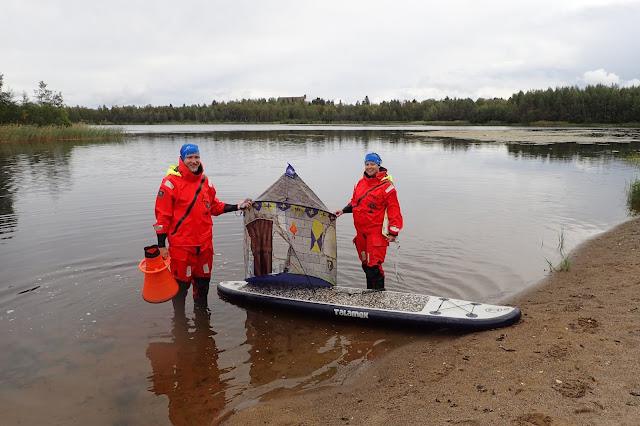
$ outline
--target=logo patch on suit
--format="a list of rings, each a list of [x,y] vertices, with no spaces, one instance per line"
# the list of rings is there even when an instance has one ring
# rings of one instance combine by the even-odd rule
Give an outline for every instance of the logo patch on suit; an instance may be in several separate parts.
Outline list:
[[[164,194],[164,191],[162,190],[161,189],[158,193],[158,198],[162,198]]]

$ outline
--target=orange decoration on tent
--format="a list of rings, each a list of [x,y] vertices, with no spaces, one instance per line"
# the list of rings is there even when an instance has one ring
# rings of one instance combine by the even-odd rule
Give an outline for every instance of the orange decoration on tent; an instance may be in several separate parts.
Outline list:
[[[295,224],[295,223],[294,221],[289,229],[292,233],[295,237],[295,235],[297,232],[297,228]]]

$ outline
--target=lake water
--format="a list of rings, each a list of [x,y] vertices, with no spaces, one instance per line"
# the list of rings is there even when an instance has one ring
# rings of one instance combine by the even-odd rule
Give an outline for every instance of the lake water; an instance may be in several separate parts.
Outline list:
[[[179,147],[186,142],[199,144],[204,167],[224,202],[235,203],[247,196],[255,198],[283,174],[288,162],[332,211],[348,203],[354,184],[362,175],[364,154],[375,150],[394,178],[406,223],[398,245],[391,245],[385,265],[388,289],[499,303],[535,286],[561,258],[556,247],[561,236],[567,253],[582,242],[628,219],[625,187],[638,176],[638,169],[622,158],[640,148],[640,143],[565,144],[542,146],[433,139],[410,131],[438,128],[413,126],[211,126],[131,126],[126,141],[96,143],[0,144],[0,336],[1,340],[0,415],[4,424],[85,424],[89,418],[96,424],[208,424],[261,398],[329,383],[341,383],[380,354],[416,340],[437,344],[433,334],[309,318],[291,313],[238,307],[220,300],[214,289],[216,281],[243,279],[243,224],[241,215],[232,212],[213,219],[215,256],[209,317],[195,317],[189,304],[187,324],[174,320],[171,304],[148,304],[140,297],[144,276],[138,269],[144,246],[155,243],[153,208],[156,192],[168,166],[177,162]],[[364,288],[364,275],[351,242],[354,232],[351,215],[338,218],[338,283]]]

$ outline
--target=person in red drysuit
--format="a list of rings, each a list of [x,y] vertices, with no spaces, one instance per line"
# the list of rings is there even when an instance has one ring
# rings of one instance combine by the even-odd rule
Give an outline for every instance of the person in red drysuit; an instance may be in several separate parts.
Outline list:
[[[212,183],[204,173],[200,158],[198,145],[186,144],[181,147],[179,164],[170,166],[157,194],[155,209],[156,222],[154,226],[160,251],[163,258],[171,257],[171,271],[179,286],[179,291],[172,301],[176,312],[184,312],[186,295],[191,284],[193,284],[194,306],[206,309],[213,259],[212,226],[212,216],[243,209],[252,204],[248,198],[236,205],[222,202],[216,197],[216,191]]]
[[[370,153],[365,156],[365,165],[364,176],[355,185],[352,198],[349,204],[342,209],[334,212],[338,217],[345,213],[352,213],[357,234],[353,240],[366,276],[368,289],[384,290],[384,283],[385,275],[382,265],[384,261],[389,243],[395,241],[403,225],[403,221],[395,187],[391,176],[387,174],[387,169],[381,166],[381,157],[375,153]]]

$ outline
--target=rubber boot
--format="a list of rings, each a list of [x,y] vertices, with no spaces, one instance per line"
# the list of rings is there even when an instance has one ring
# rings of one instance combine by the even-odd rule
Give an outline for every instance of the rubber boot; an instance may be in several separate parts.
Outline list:
[[[193,296],[194,300],[194,309],[201,309],[206,311],[208,306],[208,295],[210,283],[210,277],[195,277],[194,280]]]
[[[373,288],[372,285],[369,269],[370,269],[369,266],[363,263],[362,266],[363,271],[365,272],[367,284],[367,289],[371,289]]]
[[[372,285],[373,289],[381,291],[385,290],[385,279],[384,275],[380,274],[372,280]]]
[[[367,274],[368,288],[376,290],[384,290],[384,283],[385,279],[384,275],[377,264],[371,267],[368,267]]]
[[[185,316],[185,302],[187,293],[191,283],[178,280],[176,280],[178,284],[179,288],[178,292],[172,299],[174,310],[177,318],[178,315]]]

